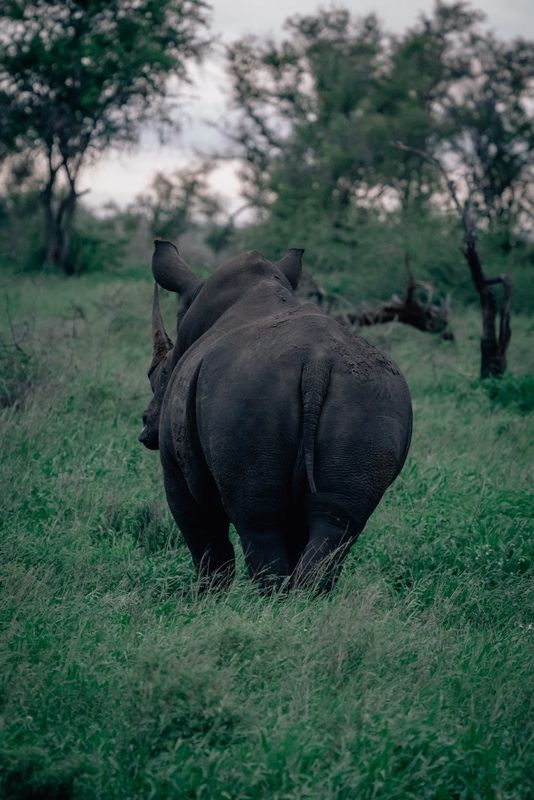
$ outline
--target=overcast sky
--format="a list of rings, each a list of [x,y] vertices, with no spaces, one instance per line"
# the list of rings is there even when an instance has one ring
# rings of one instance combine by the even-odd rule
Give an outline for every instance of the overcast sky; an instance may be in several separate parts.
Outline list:
[[[150,134],[144,136],[139,147],[132,153],[111,152],[84,173],[80,188],[89,190],[84,201],[95,209],[110,201],[114,201],[124,207],[146,188],[157,170],[170,171],[187,164],[194,150],[208,151],[222,142],[204,120],[216,120],[222,116],[225,108],[224,79],[220,63],[210,58],[200,70],[195,70],[195,85],[185,91],[181,134],[173,137],[172,142],[161,147]],[[319,3],[314,0],[271,0],[259,3],[242,0],[214,0],[211,31],[220,38],[221,43],[228,42],[249,33],[279,37],[283,34],[284,20],[295,14],[311,14],[321,6],[329,7],[331,3]],[[495,31],[500,38],[508,39],[517,36],[534,39],[534,0],[479,0],[472,5],[487,14],[486,26]],[[374,12],[383,22],[387,30],[400,33],[414,24],[421,12],[431,14],[434,4],[432,0],[342,0],[336,4],[348,8],[355,16],[362,16]],[[238,191],[238,182],[232,165],[228,164],[214,176],[214,184],[221,193],[236,198]]]
[[[213,29],[228,39],[236,38],[246,33],[267,34],[279,34],[285,19],[294,14],[312,14],[320,5],[328,7],[333,3],[316,3],[309,0],[269,0],[269,2],[247,3],[243,0],[216,0],[213,4]],[[487,13],[489,27],[494,29],[504,38],[520,35],[531,38],[534,34],[534,3],[530,0],[479,0],[472,5]],[[400,32],[412,25],[421,11],[431,13],[434,4],[433,0],[348,0],[334,4],[348,8],[352,13],[358,16],[374,13],[384,22],[389,30]]]

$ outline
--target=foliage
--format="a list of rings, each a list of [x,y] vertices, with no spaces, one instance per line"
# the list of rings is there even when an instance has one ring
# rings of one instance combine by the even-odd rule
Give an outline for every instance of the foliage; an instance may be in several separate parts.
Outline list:
[[[504,237],[511,235],[514,224],[518,222],[530,230],[534,208],[534,199],[532,195],[534,132],[532,105],[534,98],[534,43],[519,39],[512,42],[502,42],[489,34],[473,36],[464,58],[465,65],[457,80],[452,83],[443,102],[444,111],[453,123],[455,133],[443,147],[455,155],[470,188],[475,211],[488,228],[499,231]]]
[[[528,413],[534,411],[534,375],[526,375],[516,376],[509,374],[501,378],[493,378],[489,381],[485,383],[484,387],[494,406],[510,407],[515,407],[521,413]]]
[[[180,242],[180,246],[196,266],[211,270],[216,262],[227,257],[229,241],[236,237],[233,224],[224,223],[225,216],[220,211],[222,204],[207,184],[207,173],[192,170],[187,172],[174,173],[169,176],[159,175],[148,192],[141,194],[125,211],[111,204],[97,212],[89,208],[83,201],[79,202],[71,236],[68,255],[71,272],[77,275],[87,272],[103,272],[134,275],[148,279],[146,264],[151,258],[154,237],[159,236]],[[30,184],[21,190],[9,185],[4,194],[0,194],[0,245],[3,255],[2,266],[6,273],[33,272],[41,270],[45,256],[46,244],[43,227],[43,212],[38,189]]]
[[[240,114],[240,122],[230,134],[242,154],[248,179],[247,197],[259,207],[270,207],[273,196],[277,198],[273,210],[297,212],[301,204],[330,215],[334,229],[341,223],[346,212],[390,171],[389,177],[403,194],[408,188],[399,156],[391,145],[395,123],[402,126],[396,132],[398,138],[409,130],[414,141],[424,142],[433,129],[429,108],[419,102],[409,81],[394,89],[384,78],[387,57],[385,36],[374,15],[354,22],[346,9],[319,12],[315,17],[294,17],[286,23],[293,37],[278,48],[273,42],[250,38],[235,43],[228,51],[229,70],[234,89],[234,103]],[[421,168],[414,158],[408,170]],[[383,193],[379,188],[374,199]]]
[[[479,336],[474,312],[454,316],[456,343],[438,341],[394,323],[365,333],[391,353],[406,374],[414,402],[414,440],[407,464],[354,547],[338,588],[332,596],[315,598],[303,592],[284,598],[260,598],[239,564],[239,577],[227,596],[198,596],[189,556],[167,511],[158,459],[139,444],[140,414],[149,397],[151,287],[146,281],[122,282],[100,273],[69,280],[57,275],[18,276],[6,285],[13,331],[28,323],[29,334],[22,344],[34,366],[24,405],[1,410],[0,691],[0,793],[8,800],[30,796],[95,799],[154,796],[255,800],[288,797],[319,799],[471,798],[521,800],[532,796],[532,719],[534,563],[532,508],[534,416],[492,402],[480,384],[472,384],[478,360],[469,340]],[[534,370],[531,319],[516,318],[510,369],[522,383]],[[162,291],[162,308],[169,325],[176,310],[174,298]],[[11,336],[2,315],[2,342]]]
[[[420,210],[410,213],[389,215],[384,219],[374,212],[359,212],[351,222],[337,229],[333,236],[328,217],[301,210],[297,216],[299,228],[292,218],[273,214],[266,223],[257,223],[239,231],[239,237],[245,247],[258,249],[273,258],[280,258],[288,248],[296,245],[305,247],[304,263],[324,288],[342,295],[353,303],[388,299],[394,292],[402,296],[407,286],[406,256],[412,272],[418,279],[432,282],[437,296],[449,294],[455,307],[476,303],[477,297],[460,248],[462,234],[459,221],[452,216],[445,216]],[[534,310],[534,244],[527,239],[517,235],[503,243],[503,237],[498,234],[480,232],[479,239],[482,260],[491,274],[511,271],[514,290],[512,297],[512,310],[530,313]]]
[[[257,209],[260,222],[248,239],[258,236],[278,252],[295,245],[294,230],[305,232],[304,243],[313,262],[340,264],[343,272],[353,272],[363,255],[357,244],[387,222],[387,232],[396,242],[404,236],[410,259],[421,253],[446,264],[445,287],[470,296],[456,266],[460,238],[447,241],[448,253],[440,248],[456,224],[449,219],[450,201],[443,178],[417,151],[440,157],[454,175],[467,178],[471,202],[478,217],[480,238],[492,238],[497,250],[489,252],[489,260],[500,259],[505,272],[518,260],[514,257],[531,235],[534,155],[534,43],[521,40],[505,43],[479,28],[484,15],[462,2],[447,4],[437,2],[432,16],[424,16],[402,36],[388,36],[374,16],[354,20],[347,10],[337,8],[287,20],[288,39],[280,44],[248,36],[228,49],[228,69],[233,88],[233,103],[237,121],[226,129],[235,154],[241,158],[245,198]],[[416,228],[429,229],[424,248],[410,246],[412,241],[424,238]],[[384,297],[400,286],[384,282],[379,294]],[[398,265],[404,263],[403,253],[396,254]]]
[[[43,214],[39,190],[35,188],[29,188],[23,191],[10,187],[8,191],[0,197],[0,241],[2,249],[2,261],[4,269],[10,268],[16,271],[37,269],[41,267],[45,259],[46,249]]]
[[[31,2],[12,0],[0,8],[0,119],[0,141],[6,153],[21,153],[44,171],[42,199],[45,213],[46,259],[72,272],[69,256],[71,226],[78,196],[77,183],[82,167],[109,146],[135,141],[141,122],[170,122],[169,74],[182,81],[187,79],[187,59],[201,57],[206,44],[198,32],[206,23],[206,5],[200,0],[103,0],[55,2]]]
[[[187,235],[193,234],[206,242],[205,253],[196,248],[187,257],[194,266],[210,268],[228,256],[228,247],[258,249],[274,261],[295,243],[306,248],[305,265],[328,291],[339,293],[353,303],[388,299],[393,292],[403,296],[406,288],[406,255],[412,272],[420,279],[432,282],[437,296],[450,294],[454,307],[474,302],[476,297],[458,245],[461,235],[456,219],[420,212],[401,216],[389,215],[383,221],[374,213],[359,214],[351,227],[338,229],[335,239],[331,239],[328,220],[311,214],[302,220],[299,238],[295,240],[295,226],[289,218],[272,217],[268,226],[253,224],[236,230],[232,223],[216,225],[219,215],[211,216],[211,209],[218,206],[216,197],[185,202],[185,195],[165,206],[157,206],[157,195],[145,194],[141,202],[136,202],[125,212],[113,207],[106,208],[106,216],[96,215],[80,202],[71,239],[69,259],[76,274],[97,271],[147,276],[146,267],[152,252],[152,238],[157,235],[179,241],[179,232],[187,234],[180,244],[188,252]],[[41,268],[45,250],[41,208],[37,189],[12,192],[0,197],[0,240],[4,268],[16,272],[33,272]],[[511,270],[514,289],[511,305],[515,311],[531,312],[534,307],[534,245],[520,236],[502,238],[501,234],[481,232],[480,237],[481,256],[489,271],[498,274]],[[173,190],[177,195],[181,185],[170,175]],[[169,227],[159,227],[155,224],[156,212],[162,224]]]
[[[38,189],[29,187],[23,190],[12,190],[0,197],[0,243],[3,254],[3,269],[15,272],[32,272],[42,269],[46,251],[46,244],[43,222],[43,212]],[[80,274],[87,271],[116,270],[123,268],[130,250],[128,243],[133,222],[128,215],[115,210],[106,217],[97,216],[81,203],[73,224],[68,256],[72,274]]]
[[[87,271],[108,270],[116,270],[121,267],[125,259],[127,240],[126,236],[118,233],[118,219],[112,216],[101,218],[96,217],[82,206],[80,208],[74,223],[69,255],[69,259],[74,273],[79,274]]]
[[[209,224],[221,211],[221,201],[215,197],[208,184],[208,177],[214,165],[206,162],[181,170],[176,170],[169,175],[157,172],[147,192],[139,195],[130,209],[130,213],[137,214],[147,219],[152,236],[168,240],[177,240],[181,235],[195,226]]]

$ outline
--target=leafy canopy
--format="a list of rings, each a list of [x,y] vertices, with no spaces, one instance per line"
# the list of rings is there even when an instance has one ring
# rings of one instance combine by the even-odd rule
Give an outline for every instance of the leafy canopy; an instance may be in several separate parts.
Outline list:
[[[44,146],[49,153],[55,148],[64,162],[69,164],[88,149],[101,150],[112,142],[135,139],[139,124],[151,109],[151,115],[164,119],[169,107],[162,103],[153,108],[168,95],[168,77],[171,72],[181,81],[187,78],[187,59],[202,56],[206,43],[197,33],[206,23],[206,4],[200,0],[67,0],[59,2],[11,0],[0,8],[0,108],[2,112],[2,140],[5,147],[20,149],[30,145]]]
[[[109,146],[135,141],[142,123],[163,124],[172,122],[171,91],[188,78],[188,60],[202,57],[208,41],[199,34],[207,23],[207,5],[201,0],[42,0],[11,0],[0,7],[0,156],[21,155],[45,174],[42,198],[45,214],[46,262],[55,264],[69,272],[73,269],[69,254],[72,226],[78,197],[77,182],[80,171],[86,162]]]
[[[286,218],[306,210],[327,213],[334,228],[342,228],[356,208],[420,210],[443,189],[439,175],[412,150],[399,151],[396,142],[436,155],[448,154],[449,163],[468,177],[477,202],[489,225],[499,221],[510,224],[533,205],[528,189],[534,164],[534,43],[522,41],[503,42],[478,27],[484,16],[461,1],[448,5],[438,2],[431,17],[423,15],[414,27],[401,36],[388,35],[373,15],[355,20],[346,9],[323,10],[314,15],[293,17],[285,24],[290,37],[280,44],[251,36],[234,43],[228,50],[228,69],[232,80],[237,122],[228,132],[242,157],[247,199],[259,208]]]

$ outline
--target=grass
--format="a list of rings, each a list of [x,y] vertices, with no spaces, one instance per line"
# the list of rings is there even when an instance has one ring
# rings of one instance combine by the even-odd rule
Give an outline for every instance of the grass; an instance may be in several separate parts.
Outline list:
[[[527,408],[534,365],[532,318],[514,317],[509,379],[489,392],[478,382],[479,314],[464,311],[453,320],[457,343],[445,342],[394,323],[365,333],[392,354],[405,372],[414,398],[414,439],[408,462],[353,549],[335,593],[325,598],[297,592],[284,600],[259,597],[239,562],[238,578],[228,594],[220,597],[198,595],[190,558],[170,518],[164,498],[158,457],[137,443],[141,413],[151,395],[145,373],[150,359],[150,284],[83,277],[69,281],[51,276],[12,280],[4,289],[1,426],[0,699],[0,796],[5,799],[188,798],[212,800],[338,800],[411,798],[523,800],[534,796],[534,525],[533,521],[534,417]],[[165,294],[163,311],[170,324],[176,301]]]

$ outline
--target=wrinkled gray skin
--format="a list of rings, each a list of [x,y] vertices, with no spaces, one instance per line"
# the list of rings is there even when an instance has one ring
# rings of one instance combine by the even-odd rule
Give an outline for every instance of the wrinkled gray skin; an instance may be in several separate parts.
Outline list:
[[[300,275],[302,250],[292,250],[275,265],[256,252],[243,252],[222,265],[204,282],[195,277],[170,242],[157,241],[152,268],[157,284],[182,296],[174,348],[164,330],[155,289],[153,316],[154,357],[149,374],[154,397],[143,417],[144,427],[139,439],[150,449],[160,449],[166,495],[172,513],[187,542],[199,577],[218,587],[228,585],[234,574],[234,550],[228,536],[229,521],[235,525],[243,546],[249,573],[267,592],[285,585],[303,586],[316,581],[326,590],[334,586],[343,560],[384,493],[402,468],[410,444],[412,415],[410,395],[402,374],[390,359],[361,338],[353,337],[313,305],[300,305],[294,294]]]

